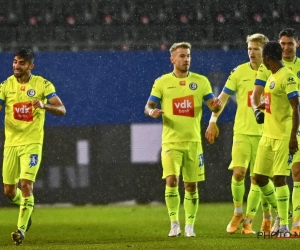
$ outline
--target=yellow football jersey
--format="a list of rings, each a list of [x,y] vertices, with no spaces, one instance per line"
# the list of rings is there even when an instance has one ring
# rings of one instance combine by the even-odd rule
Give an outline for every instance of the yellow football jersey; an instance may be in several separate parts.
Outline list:
[[[250,62],[242,64],[233,69],[224,86],[223,91],[224,92],[230,95],[236,94],[237,107],[236,116],[235,114],[234,132],[235,134],[256,135],[262,135],[262,125],[258,124],[257,123],[251,106],[251,102],[250,98],[252,94],[253,90],[253,83],[256,77],[257,71],[252,68]]]
[[[214,97],[209,80],[204,76],[190,72],[186,78],[178,78],[172,73],[168,73],[155,80],[149,99],[161,103],[161,109],[165,112],[162,116],[163,124],[162,143],[192,141],[201,142],[200,129],[200,123],[202,116],[202,106],[203,100],[206,101]]]
[[[5,104],[5,146],[15,146],[36,143],[43,143],[44,132],[45,110],[39,108],[35,109],[32,105],[32,101],[37,99],[45,103],[52,97],[56,95],[55,88],[51,82],[40,76],[31,75],[31,76],[28,82],[24,84],[19,83],[15,76],[11,76],[0,85],[0,105]]]
[[[255,84],[258,85],[265,86],[265,84],[271,74],[271,71],[267,69],[265,65],[262,63],[259,68],[256,79]],[[298,84],[299,87],[300,83],[300,60],[297,56],[293,62],[288,62],[283,60],[284,65],[293,71],[293,72],[296,76],[296,77]]]
[[[292,122],[292,109],[290,104],[289,99],[298,96],[298,82],[296,81],[296,77],[294,73],[286,67],[283,67],[274,74],[271,74],[266,83],[264,95],[265,103],[265,115],[264,128],[263,135],[270,138],[277,139],[289,138],[291,134]]]

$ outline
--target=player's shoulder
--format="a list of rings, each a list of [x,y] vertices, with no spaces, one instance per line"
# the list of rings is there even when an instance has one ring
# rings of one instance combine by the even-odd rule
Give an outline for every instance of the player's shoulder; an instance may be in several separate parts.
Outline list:
[[[207,80],[208,82],[208,78],[205,76],[199,73],[193,72],[189,72],[189,77],[194,78],[198,80],[205,80],[206,81]]]
[[[47,79],[42,76],[37,75],[33,75],[30,77],[32,77],[34,81],[38,82],[40,84],[45,85],[45,87],[51,84],[54,84],[49,80]]]
[[[242,71],[248,70],[250,68],[249,63],[250,62],[247,62],[240,64],[235,67],[231,70],[230,75],[232,74],[236,74]]]
[[[172,77],[172,73],[168,73],[161,75],[154,80],[157,81],[165,80]]]
[[[284,66],[279,72],[279,77],[286,81],[288,84],[292,84],[297,82],[297,78],[296,74],[292,71],[286,66]]]

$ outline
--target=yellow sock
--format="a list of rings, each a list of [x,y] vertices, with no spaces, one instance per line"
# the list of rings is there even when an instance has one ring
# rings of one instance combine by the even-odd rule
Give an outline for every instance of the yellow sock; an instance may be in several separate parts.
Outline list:
[[[299,218],[296,220],[300,220],[300,182],[294,182],[293,189],[292,197],[293,211],[293,218]]]
[[[19,213],[18,224],[18,229],[24,232],[26,232],[28,222],[33,210],[34,204],[34,195],[27,197],[22,197],[21,200]]]
[[[195,219],[199,204],[199,199],[198,190],[194,192],[191,192],[185,191],[184,205],[185,213],[185,221],[186,225],[194,225]]]
[[[258,208],[260,201],[260,190],[258,186],[258,185],[251,184],[250,189],[247,200],[247,207],[246,214],[246,218],[253,219],[258,209]]]
[[[14,205],[20,206],[21,198],[21,191],[18,187],[16,191],[16,195],[11,201],[11,203],[16,204]]]
[[[231,184],[231,188],[232,192],[233,200],[235,208],[235,213],[243,213],[242,205],[243,203],[243,199],[245,191],[245,189],[244,180],[243,180],[239,182],[235,180],[233,176],[232,177]]]
[[[179,221],[179,214],[180,196],[178,190],[178,186],[176,187],[172,187],[166,186],[165,191],[165,200],[171,222],[178,221]]]
[[[290,196],[289,187],[286,185],[280,187],[276,187],[276,193],[278,209],[278,214],[280,218],[280,225],[287,225],[289,224],[288,220],[289,202],[289,198]]]

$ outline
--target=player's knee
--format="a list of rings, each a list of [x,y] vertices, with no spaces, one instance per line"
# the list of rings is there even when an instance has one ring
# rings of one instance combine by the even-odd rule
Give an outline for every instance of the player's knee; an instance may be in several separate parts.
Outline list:
[[[273,178],[274,186],[277,187],[285,186],[286,184],[286,176],[274,176]]]
[[[10,199],[10,200],[14,198],[16,195],[16,191],[12,188],[8,187],[4,187],[4,195]]]
[[[195,192],[197,189],[197,183],[184,183],[185,189],[186,191],[191,192]]]
[[[244,180],[245,178],[246,172],[244,168],[243,168],[237,167],[239,168],[234,168],[233,176],[235,180],[239,182]]]
[[[256,182],[258,186],[262,187],[267,185],[269,180],[270,179],[266,176],[255,174],[255,176],[253,178],[255,182]]]
[[[166,180],[166,185],[170,187],[177,187],[178,185],[178,177],[174,175],[171,175],[167,177]]]
[[[292,173],[293,181],[295,181],[299,182],[300,180],[300,165],[296,166],[298,167],[293,167],[292,169]]]

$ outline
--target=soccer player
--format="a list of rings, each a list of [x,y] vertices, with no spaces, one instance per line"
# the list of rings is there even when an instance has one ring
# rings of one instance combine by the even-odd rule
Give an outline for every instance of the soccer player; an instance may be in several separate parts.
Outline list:
[[[202,102],[205,101],[211,111],[218,112],[222,106],[220,100],[214,97],[210,83],[206,77],[189,71],[191,59],[190,48],[191,50],[191,44],[184,42],[173,44],[170,49],[170,59],[173,66],[173,72],[165,74],[155,80],[150,96],[145,107],[144,113],[148,116],[154,118],[162,117],[163,121],[162,144],[161,158],[162,160],[163,174],[162,178],[166,180],[165,195],[165,199],[171,223],[171,229],[168,235],[170,237],[176,237],[180,235],[181,231],[179,221],[179,214],[180,198],[178,188],[180,172],[182,172],[185,191],[184,199],[185,219],[185,237],[195,237],[194,228],[194,224],[199,202],[197,182],[205,180],[204,169],[204,157],[201,142],[200,123],[202,115]],[[157,108],[159,102],[161,107]]]
[[[226,229],[227,233],[232,233],[236,232],[240,224],[244,221],[241,233],[246,234],[251,234],[255,233],[252,229],[252,221],[258,208],[260,201],[260,195],[259,188],[254,179],[253,169],[258,143],[262,134],[262,125],[256,123],[251,106],[250,99],[253,89],[253,84],[259,67],[262,61],[262,47],[268,42],[268,38],[262,34],[257,33],[247,37],[249,62],[240,65],[233,69],[225,84],[224,88],[218,98],[222,101],[224,108],[231,95],[236,94],[237,108],[234,125],[234,132],[232,148],[232,160],[229,169],[233,171],[231,182],[231,188],[234,206],[234,214]],[[223,109],[216,113],[212,113],[210,121],[205,136],[210,143],[214,143],[214,139],[219,135],[219,130],[216,122]],[[247,207],[245,219],[243,215],[243,200],[245,191],[244,179],[249,165],[250,172],[251,185],[247,200]]]
[[[273,208],[277,211],[280,218],[280,225],[278,237],[285,237],[289,236],[288,216],[290,192],[286,182],[286,176],[289,176],[292,163],[293,156],[298,150],[297,134],[299,123],[299,116],[298,111],[299,107],[298,94],[298,82],[294,73],[282,63],[282,56],[283,50],[279,42],[268,42],[263,49],[263,63],[267,69],[272,72],[265,84],[261,85],[261,83],[256,81],[252,97],[252,104],[257,122],[260,123],[264,122],[263,134],[258,146],[257,155],[254,167],[254,177],[262,193]],[[260,105],[260,97],[264,91],[264,103]],[[260,109],[265,109],[264,114]],[[273,177],[273,182],[268,179]]]
[[[300,58],[296,57],[296,51],[299,46],[299,35],[294,28],[284,28],[279,34],[278,40],[283,50],[282,53],[283,64],[293,71],[296,76],[296,80],[298,83],[298,88],[300,85]],[[300,150],[293,157],[292,169],[293,187],[292,199],[293,209],[293,224],[290,233],[300,235]],[[262,63],[258,72],[256,79],[256,85],[264,86],[267,80],[271,73]],[[271,231],[278,231],[279,225],[279,217],[278,216]],[[298,129],[298,141],[300,144],[300,132],[299,134],[300,129]]]
[[[40,76],[31,75],[31,71],[34,67],[34,55],[32,51],[28,49],[21,49],[14,54],[13,65],[13,75],[0,84],[0,111],[5,103],[5,138],[3,158],[3,167],[2,171],[3,175],[4,193],[10,200],[14,204],[20,206],[16,232],[11,232],[11,236],[16,245],[20,245],[25,238],[25,234],[28,230],[31,224],[31,215],[34,207],[33,184],[36,178],[41,162],[44,131],[45,110],[55,115],[65,115],[66,111],[64,106],[55,91],[53,84],[49,81]],[[20,188],[17,187],[20,181]]]

